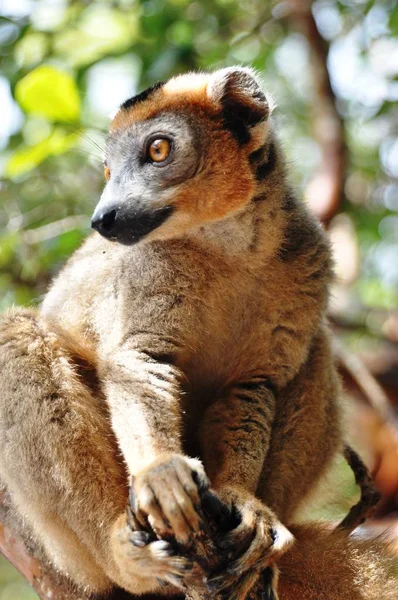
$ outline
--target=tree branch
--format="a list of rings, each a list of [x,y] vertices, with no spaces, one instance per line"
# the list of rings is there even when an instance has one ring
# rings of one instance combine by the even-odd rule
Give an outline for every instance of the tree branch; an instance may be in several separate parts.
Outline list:
[[[346,152],[343,121],[338,112],[327,66],[328,46],[318,30],[311,8],[312,4],[309,0],[289,0],[289,18],[294,28],[303,32],[307,39],[309,45],[315,95],[312,112],[312,125],[314,136],[321,149],[322,155],[321,165],[308,185],[305,194],[308,203],[321,222],[327,225],[332,218],[339,211],[343,198],[343,193],[345,174]]]
[[[85,597],[73,590],[63,581],[59,578],[55,572],[45,566],[36,549],[32,548],[28,548],[26,544],[19,535],[16,534],[8,523],[9,500],[5,491],[0,491],[0,551],[27,580],[42,600],[88,600]]]
[[[358,355],[346,351],[336,338],[334,340],[334,353],[338,361],[340,371],[345,375],[349,376],[353,382],[355,387],[368,404],[379,416],[383,422],[390,422],[393,418],[393,411],[387,395],[382,387],[363,362]]]

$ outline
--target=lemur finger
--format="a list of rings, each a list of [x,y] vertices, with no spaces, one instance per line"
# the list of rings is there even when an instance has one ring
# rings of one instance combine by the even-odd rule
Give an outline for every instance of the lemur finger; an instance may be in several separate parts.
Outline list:
[[[154,530],[160,532],[162,531],[167,532],[170,528],[170,524],[165,520],[164,514],[152,489],[149,485],[146,485],[141,488],[138,496],[137,497],[137,510],[136,514],[138,519],[144,521],[150,517],[150,523]]]
[[[191,470],[191,472],[182,469],[178,474],[178,477],[182,487],[185,492],[191,500],[194,507],[198,510],[200,510],[201,503],[200,498],[200,490],[198,485],[196,481],[197,477],[195,476],[196,472]]]
[[[142,527],[140,523],[139,523],[135,513],[134,514],[132,510],[130,504],[127,504],[126,509],[126,522],[129,528],[133,531],[142,530]]]
[[[245,600],[252,589],[259,579],[259,572],[255,571],[250,572],[245,574],[238,582],[234,582],[232,586],[230,594],[225,594],[229,600]],[[261,600],[272,600],[269,596],[262,594]]]
[[[167,575],[164,580],[165,582],[170,584],[182,590],[185,590],[184,578],[183,576],[171,575]]]
[[[208,587],[214,594],[233,586],[237,594],[240,587],[236,582],[237,578],[241,581],[241,585],[245,586],[249,580],[244,578],[250,574],[260,573],[261,569],[265,567],[269,558],[269,551],[272,546],[274,538],[272,534],[272,529],[268,528],[260,521],[251,533],[249,544],[246,543],[246,547],[239,557],[229,564],[225,570],[208,581]],[[231,542],[234,552],[236,552],[236,547],[234,537],[231,537]],[[243,536],[239,543],[243,544],[244,539]],[[234,595],[235,600],[238,596]],[[247,533],[247,529],[244,533]]]
[[[191,535],[195,525],[197,531],[199,528],[199,518],[193,507],[191,500],[181,487],[179,492],[176,490],[165,492],[162,498],[162,504],[164,515],[170,525],[176,539],[180,543],[184,545],[189,545],[191,541]],[[190,507],[191,507],[194,518],[191,522],[185,515],[190,511]]]
[[[174,496],[186,521],[190,528],[192,532],[197,532],[201,529],[202,525],[202,519],[199,513],[200,507],[197,509],[194,503],[192,498],[188,495],[183,487],[174,489]]]
[[[233,562],[227,567],[227,572],[236,576],[240,576],[249,569],[257,569],[266,564],[269,549],[271,550],[275,537],[272,528],[264,527],[263,523],[259,522],[256,527],[255,534],[246,550]]]
[[[263,587],[262,596],[261,600],[280,600],[277,592],[277,587],[278,581],[279,571],[276,565],[272,565],[263,570],[261,576]]]
[[[220,537],[217,541],[217,545],[221,548],[226,549],[230,547],[234,548],[234,552],[237,556],[242,553],[247,550],[247,549],[253,541],[256,535],[256,529],[248,527],[245,523],[240,523],[238,527],[233,530],[229,533],[224,536]]]

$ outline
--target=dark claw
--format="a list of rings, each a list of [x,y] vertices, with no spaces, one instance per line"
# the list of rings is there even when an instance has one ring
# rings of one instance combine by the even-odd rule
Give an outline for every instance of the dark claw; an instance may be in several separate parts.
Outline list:
[[[219,582],[213,579],[214,580],[208,580],[206,584],[206,586],[210,593],[214,593],[219,587]]]
[[[198,488],[199,493],[202,494],[206,492],[209,488],[210,483],[206,475],[199,474],[197,471],[192,471],[192,476],[193,480],[197,486]]]
[[[261,594],[261,600],[275,600],[273,589],[268,585],[266,590],[265,587]]]
[[[148,532],[140,531],[134,531],[131,535],[131,541],[133,545],[139,547],[143,547],[147,545],[152,541],[154,540],[154,537],[147,533]]]
[[[165,550],[166,553],[168,557],[174,556],[177,554],[177,550],[175,546],[169,542],[168,541],[168,546]]]
[[[218,575],[211,578],[207,580],[206,585],[207,588],[211,594],[215,594],[215,595],[221,592],[225,587],[225,580],[223,576]]]
[[[270,527],[269,533],[272,540],[272,544],[274,544],[278,537],[277,531],[272,527],[271,529]]]

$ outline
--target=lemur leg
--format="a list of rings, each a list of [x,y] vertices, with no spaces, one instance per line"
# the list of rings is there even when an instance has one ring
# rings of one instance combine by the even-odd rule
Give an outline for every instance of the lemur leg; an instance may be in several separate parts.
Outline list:
[[[343,450],[341,431],[339,402],[340,384],[334,367],[329,342],[326,336],[319,336],[313,343],[306,361],[294,379],[277,396],[277,409],[268,452],[261,474],[256,495],[277,514],[283,523],[290,525],[296,512],[330,465],[336,453]]]
[[[210,582],[210,588],[215,591],[230,589],[230,598],[244,598],[258,579],[262,569],[273,563],[291,544],[293,537],[267,506],[254,497],[265,459],[266,459],[275,411],[275,398],[269,387],[268,379],[259,375],[230,386],[225,396],[218,399],[206,412],[201,428],[201,450],[206,470],[211,482],[212,486],[220,497],[231,509],[239,523],[235,528],[220,536],[217,543],[224,548],[232,551],[234,555],[226,571],[215,576]],[[268,570],[270,575],[269,582],[271,591],[267,597],[277,598],[276,588],[277,576],[276,568],[272,566]]]
[[[139,594],[161,589],[165,594],[175,591],[190,564],[186,559],[175,555],[170,545],[164,541],[155,541],[143,532],[134,532],[127,526],[125,512],[128,495],[127,479],[101,396],[95,397],[79,377],[71,363],[70,355],[58,335],[50,331],[42,321],[31,312],[19,310],[8,313],[0,320],[0,478],[5,484],[17,509],[52,562],[65,574],[91,592],[103,592],[116,584],[130,592]]]
[[[242,516],[241,524],[221,542],[236,548],[240,555],[229,567],[230,576],[221,575],[215,583],[234,588],[234,596],[243,598],[248,574],[273,562],[289,548],[292,538],[280,522],[289,523],[288,519],[322,474],[340,445],[340,433],[337,403],[338,381],[333,369],[327,339],[319,336],[314,342],[308,359],[292,382],[275,396],[268,388],[266,379],[254,378],[250,381],[237,383],[231,388],[230,395],[217,401],[206,413],[202,428],[202,450],[206,469],[212,483],[221,498],[235,506]],[[251,542],[246,544],[246,552],[241,551],[250,530],[252,534]],[[232,583],[234,578],[241,577],[241,585]],[[275,583],[277,578],[271,576]]]

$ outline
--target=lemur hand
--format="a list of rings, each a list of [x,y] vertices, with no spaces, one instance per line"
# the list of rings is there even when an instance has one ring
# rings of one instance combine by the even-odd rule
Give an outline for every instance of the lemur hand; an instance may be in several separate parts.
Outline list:
[[[146,469],[133,478],[131,497],[131,505],[138,521],[145,526],[147,521],[157,535],[165,539],[171,537],[181,544],[186,546],[192,543],[194,534],[200,530],[202,525],[201,504],[200,495],[208,489],[209,483],[202,465],[198,460],[180,455],[163,455]]]
[[[277,600],[277,569],[274,563],[290,546],[293,542],[293,536],[280,522],[271,510],[256,498],[243,490],[238,490],[231,488],[223,488],[218,493],[229,513],[225,513],[218,518],[219,524],[219,532],[216,543],[220,550],[226,552],[228,561],[226,567],[219,573],[213,575],[208,582],[208,586],[213,593],[226,592],[229,598],[235,600],[243,600],[252,587],[256,584],[262,573],[268,587],[267,598]],[[203,503],[205,512],[212,512],[211,503],[216,501],[209,494],[204,497]]]

